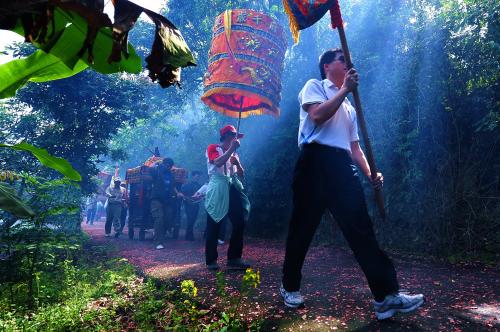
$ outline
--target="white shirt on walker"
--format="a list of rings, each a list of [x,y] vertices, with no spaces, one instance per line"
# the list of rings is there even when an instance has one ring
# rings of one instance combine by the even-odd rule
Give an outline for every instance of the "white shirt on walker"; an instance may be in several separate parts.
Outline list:
[[[304,106],[324,102],[334,97],[339,89],[328,79],[322,80],[312,79],[306,82],[299,94],[298,98],[300,105],[300,122],[298,136],[298,143],[299,147],[305,144],[316,143],[329,146],[341,148],[351,152],[350,143],[355,141],[359,141],[356,113],[354,108],[346,97],[335,114],[335,115],[319,126],[314,123],[307,112],[304,110]]]

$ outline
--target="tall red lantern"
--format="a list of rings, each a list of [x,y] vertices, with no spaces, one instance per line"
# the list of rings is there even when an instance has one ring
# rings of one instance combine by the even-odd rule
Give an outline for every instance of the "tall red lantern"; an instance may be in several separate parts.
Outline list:
[[[283,29],[276,20],[260,12],[247,9],[226,10],[217,17],[213,29],[212,44],[209,53],[209,59],[208,70],[204,78],[204,94],[200,99],[212,109],[230,117],[243,118],[253,115],[269,114],[276,117],[280,114],[279,105],[281,98],[281,77],[286,44]]]

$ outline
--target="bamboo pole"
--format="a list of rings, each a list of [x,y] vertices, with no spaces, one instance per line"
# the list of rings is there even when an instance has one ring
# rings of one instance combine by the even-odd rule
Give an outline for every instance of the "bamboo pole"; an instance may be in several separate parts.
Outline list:
[[[241,96],[241,101],[240,105],[239,114],[237,125],[237,130],[236,137],[237,137],[240,131],[239,132],[240,126],[240,124],[242,112],[244,99],[244,96]]]
[[[358,89],[356,87],[352,92],[359,125],[365,146],[367,160],[369,165],[372,179],[375,179],[377,175],[377,169],[376,165],[370,140],[369,141],[368,133],[364,116],[361,105],[361,101]],[[353,66],[343,26],[337,26],[344,56],[348,70],[354,67]],[[381,189],[374,189],[376,203],[381,217],[385,219],[385,211],[383,194]]]

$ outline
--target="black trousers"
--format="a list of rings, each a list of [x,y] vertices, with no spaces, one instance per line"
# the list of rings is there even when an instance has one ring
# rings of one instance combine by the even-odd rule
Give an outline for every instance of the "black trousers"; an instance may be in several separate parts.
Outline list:
[[[218,240],[225,241],[227,225],[226,224],[226,219],[224,219],[219,222],[220,225],[219,226]]]
[[[225,218],[220,221],[219,222],[219,231],[218,240],[225,241],[226,227],[226,218]],[[203,237],[205,240],[207,236],[208,220],[206,225]]]
[[[105,231],[106,234],[110,234],[112,226],[113,226],[115,231],[117,231],[121,232],[120,224],[120,220],[117,225],[113,220],[113,217],[120,219],[123,209],[122,204],[118,203],[108,203],[108,206],[106,210],[106,214]],[[118,213],[116,210],[119,209]],[[118,216],[115,215],[117,212]]]
[[[283,269],[283,287],[290,292],[299,290],[302,276],[301,272],[306,254],[325,209],[329,209],[337,222],[367,279],[370,288],[376,300],[381,301],[387,295],[398,291],[399,287],[395,270],[391,261],[378,245],[367,209],[363,191],[357,172],[348,153],[344,150],[317,144],[309,144],[303,146],[295,167],[293,183],[293,210],[286,245],[285,259]]]
[[[186,239],[193,239],[194,237],[193,231],[194,225],[198,216],[199,208],[199,204],[190,204],[186,203],[184,206],[186,214],[187,225],[186,229],[186,233],[185,235]]]
[[[96,208],[92,208],[87,210],[87,215],[86,224],[88,224],[90,223],[92,226],[94,221],[95,221],[96,215]]]
[[[181,211],[182,199],[178,198],[175,198],[174,207],[174,212],[173,210],[174,215],[172,227],[172,229],[173,239],[177,239],[178,237],[181,224]]]
[[[230,193],[229,210],[227,215],[232,223],[232,229],[227,256],[228,260],[241,258],[243,249],[244,216],[244,211],[240,192],[232,186],[230,188]],[[218,255],[217,250],[219,230],[221,222],[217,223],[207,213],[207,235],[205,253],[206,251],[206,263],[210,264],[217,261]]]

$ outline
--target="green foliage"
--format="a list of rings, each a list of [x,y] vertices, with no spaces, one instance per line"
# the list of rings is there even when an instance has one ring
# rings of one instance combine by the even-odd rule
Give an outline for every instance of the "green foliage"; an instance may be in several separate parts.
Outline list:
[[[31,152],[44,166],[51,168],[59,172],[66,177],[72,180],[77,181],[81,181],[81,175],[75,170],[73,168],[69,162],[65,159],[52,156],[44,149],[38,148],[25,142],[22,142],[14,145],[4,144],[0,144],[0,147],[10,148],[14,150]]]
[[[0,106],[0,127],[5,129],[0,134],[0,141],[9,142],[28,141],[35,146],[46,149],[49,153],[68,160],[82,176],[81,187],[86,195],[96,189],[91,179],[98,173],[97,163],[99,157],[106,154],[108,150],[107,140],[124,124],[132,125],[138,119],[147,115],[148,106],[145,102],[140,83],[116,76],[111,77],[88,71],[67,79],[39,85],[32,84],[19,91],[15,99],[10,99]],[[4,149],[0,149],[0,167],[20,171],[24,171],[52,179],[55,175],[39,167],[36,159],[29,156],[20,156]]]
[[[57,298],[58,291],[45,293],[45,286],[40,286],[46,273],[62,269],[68,264],[64,261],[70,259],[73,251],[77,250],[79,246],[75,238],[75,231],[79,230],[80,216],[80,192],[77,186],[71,181],[67,179],[40,182],[37,178],[25,174],[21,174],[23,181],[20,189],[24,199],[33,210],[29,220],[16,218],[6,215],[1,216],[3,222],[0,229],[0,258],[0,273],[3,286],[0,292],[5,295],[5,291],[10,294],[11,299],[18,298],[17,304],[32,309],[40,306],[44,299]],[[71,284],[70,279],[55,279],[50,282]]]
[[[260,285],[260,274],[248,268],[243,277],[239,292],[229,294],[223,273],[217,273],[217,293],[219,297],[219,303],[223,310],[220,314],[211,310],[207,310],[200,303],[197,288],[193,280],[183,280],[180,285],[180,291],[176,291],[154,287],[151,282],[146,283],[144,295],[134,314],[133,318],[140,329],[145,330],[157,329],[162,330],[185,331],[237,331],[248,330],[255,331],[259,329],[260,321],[249,323],[240,317],[241,309],[244,300],[252,295],[253,290]]]
[[[15,190],[7,185],[0,183],[0,209],[4,210],[18,217],[23,218],[30,218],[34,216],[33,210],[16,195]]]
[[[58,171],[69,179],[73,180],[80,181],[81,177],[79,173],[75,171],[67,161],[61,158],[54,157],[48,154],[46,150],[37,148],[29,144],[23,142],[15,145],[4,144],[0,144],[0,147],[9,148],[14,150],[27,151],[31,152],[43,165]],[[30,218],[35,216],[35,214],[31,208],[16,195],[14,188],[8,186],[0,183],[0,209],[4,210],[20,218]],[[13,183],[13,173],[10,173],[10,179]]]
[[[40,273],[38,278],[37,309],[29,310],[22,304],[23,300],[18,293],[8,299],[3,292],[0,304],[0,327],[7,331],[21,330],[30,331],[44,330],[49,331],[84,330],[115,330],[121,327],[116,317],[122,309],[132,305],[126,293],[141,297],[147,287],[135,275],[133,268],[122,260],[105,258],[99,250],[91,249],[91,252],[85,253],[81,251],[73,258],[78,258],[78,263],[73,259],[64,261],[55,266],[52,270]],[[23,285],[15,284],[18,288]]]
[[[219,320],[209,326],[209,330],[226,331],[241,331],[243,330],[258,331],[262,322],[258,320],[248,324],[248,322],[241,318],[241,307],[244,300],[252,296],[253,291],[260,286],[260,271],[255,271],[249,267],[243,276],[239,292],[236,293],[228,291],[224,274],[220,270],[216,275],[216,284],[217,292],[221,304],[224,309]]]
[[[73,218],[79,215],[80,210],[79,205],[80,197],[78,187],[67,178],[57,180],[40,182],[37,178],[24,173],[19,175],[22,179],[22,183],[19,188],[18,195],[23,195],[28,203],[16,196],[14,189],[1,184],[2,193],[0,197],[0,207],[13,215],[0,215],[2,222],[0,230],[0,257],[5,258],[0,261],[0,269],[4,286],[0,289],[0,293],[10,292],[11,302],[15,298],[24,300],[17,303],[32,309],[39,306],[39,300],[45,296],[41,295],[44,287],[40,287],[41,276],[47,271],[51,271],[63,254],[67,255],[78,247],[72,240],[71,236],[79,223],[79,217]],[[14,149],[30,151],[45,164],[71,176],[78,175],[65,160],[48,155],[46,151],[38,149],[28,144],[22,143],[14,146],[0,145]],[[23,218],[31,218],[28,220],[18,220],[14,217]],[[58,293],[47,295],[47,298],[54,297]],[[70,279],[66,279],[66,284],[71,285]],[[73,220],[73,227],[67,226]],[[67,260],[62,264],[67,268]]]
[[[88,24],[86,20],[74,12],[65,11],[56,7],[53,14],[54,24],[48,24],[46,36],[52,36],[46,40],[36,42],[35,45],[42,49],[37,51],[25,59],[15,60],[0,66],[0,75],[4,78],[0,83],[0,98],[11,97],[15,95],[16,90],[28,82],[45,82],[72,76],[90,67],[99,72],[108,74],[124,71],[138,74],[141,70],[141,59],[135,52],[132,46],[128,45],[129,56],[117,62],[109,63],[108,58],[113,44],[111,28],[101,28],[97,33],[93,46],[93,59],[89,60],[87,53],[80,55],[80,50],[87,37]],[[24,36],[25,32],[20,18],[18,24],[13,30]]]
[[[248,330],[255,331],[259,329],[259,321],[249,325],[239,318],[240,307],[243,302],[260,283],[260,274],[249,269],[243,277],[240,292],[223,298],[221,304],[226,311],[219,314],[216,310],[208,310],[201,305],[196,284],[191,280],[183,280],[177,289],[172,284],[156,283],[152,280],[145,281],[136,275],[132,266],[124,259],[112,259],[107,256],[108,248],[89,245],[80,238],[75,238],[71,254],[63,259],[59,256],[46,264],[52,268],[37,272],[35,283],[35,307],[29,308],[26,304],[26,285],[22,282],[6,284],[2,283],[0,287],[0,329],[11,331],[22,330],[26,331],[109,330],[134,329],[143,330],[194,331],[237,331]]]
[[[69,68],[61,59],[41,50],[39,50],[25,58],[13,60],[1,66],[0,67],[0,75],[4,78],[0,82],[0,99],[5,98],[14,97],[18,89],[25,85],[28,81],[35,82],[43,82],[65,78],[72,76],[86,69],[87,65],[82,61],[78,61],[74,68]]]

